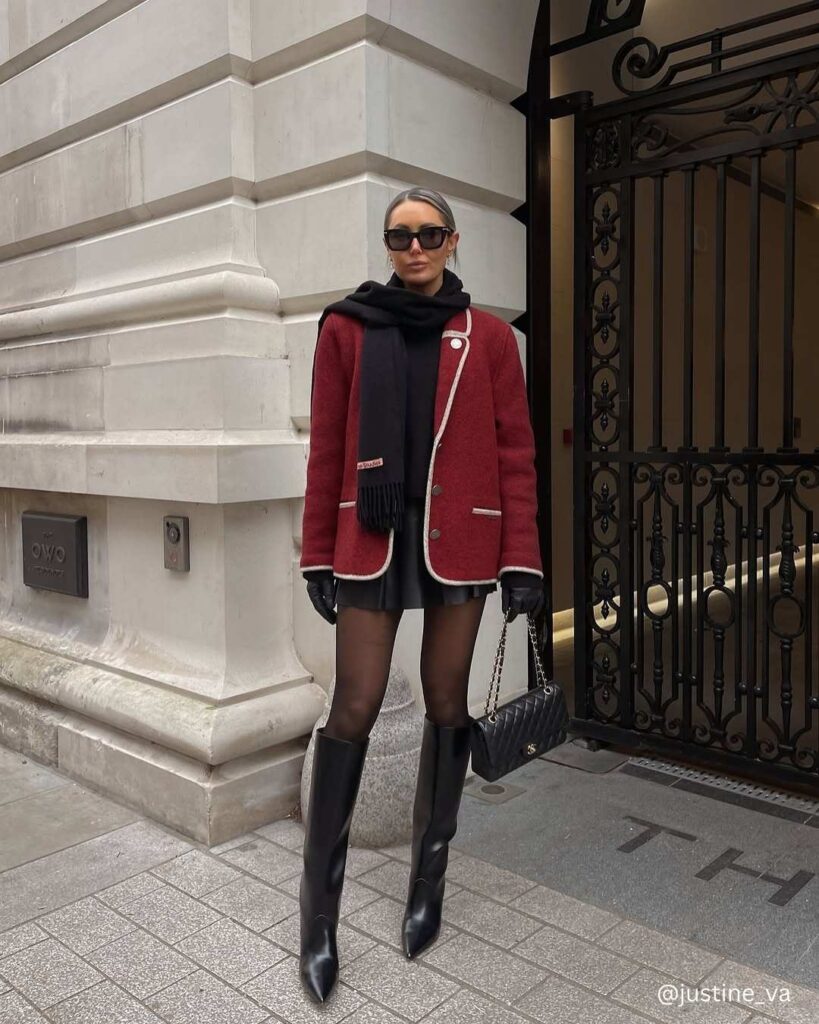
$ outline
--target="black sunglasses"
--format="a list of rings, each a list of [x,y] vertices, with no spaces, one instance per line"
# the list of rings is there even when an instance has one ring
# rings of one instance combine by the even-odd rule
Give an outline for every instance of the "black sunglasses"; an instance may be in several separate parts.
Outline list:
[[[389,229],[384,232],[384,239],[389,249],[393,251],[404,251],[409,249],[415,237],[423,249],[436,249],[442,246],[447,235],[453,233],[451,228],[439,226],[427,226],[416,232],[401,228]]]

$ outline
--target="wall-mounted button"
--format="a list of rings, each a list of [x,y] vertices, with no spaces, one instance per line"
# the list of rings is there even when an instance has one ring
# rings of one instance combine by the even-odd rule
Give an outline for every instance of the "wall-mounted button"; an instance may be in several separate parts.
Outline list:
[[[436,539],[440,537],[440,530],[436,528],[430,531],[429,535],[430,539]]]
[[[172,515],[163,517],[164,527],[164,567],[171,570],[182,571],[190,571],[189,519],[185,516]]]
[[[438,495],[442,492],[443,488],[440,484],[434,484],[431,489],[431,493],[434,495]]]

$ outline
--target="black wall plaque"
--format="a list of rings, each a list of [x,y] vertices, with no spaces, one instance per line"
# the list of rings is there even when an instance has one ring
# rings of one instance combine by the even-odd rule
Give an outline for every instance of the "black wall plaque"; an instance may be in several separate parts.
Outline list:
[[[88,598],[87,543],[87,516],[29,511],[23,511],[22,516],[23,569],[23,582],[28,586],[55,591],[73,596]]]

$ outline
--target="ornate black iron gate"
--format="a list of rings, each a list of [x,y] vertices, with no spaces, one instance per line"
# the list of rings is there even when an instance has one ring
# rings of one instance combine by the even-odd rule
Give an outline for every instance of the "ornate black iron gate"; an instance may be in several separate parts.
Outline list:
[[[819,793],[819,686],[817,601],[813,593],[819,500],[819,364],[814,347],[816,277],[808,265],[819,248],[819,144],[819,53],[818,3],[808,3],[658,49],[645,38],[632,38],[616,55],[612,76],[623,97],[595,108],[588,92],[556,100],[575,116],[574,520],[576,704],[572,728],[582,735],[660,751]],[[811,447],[799,446],[801,425]]]

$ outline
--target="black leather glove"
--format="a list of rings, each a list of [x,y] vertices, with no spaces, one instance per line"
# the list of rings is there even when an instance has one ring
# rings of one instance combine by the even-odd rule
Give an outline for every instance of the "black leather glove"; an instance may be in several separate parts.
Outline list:
[[[500,577],[502,596],[502,610],[504,614],[510,609],[508,621],[512,622],[518,613],[530,613],[536,617],[542,609],[545,601],[544,582],[542,578],[533,573],[518,571],[504,572]]]
[[[334,609],[336,601],[337,581],[331,569],[319,569],[302,572],[303,577],[307,580],[307,591],[311,601],[316,610],[331,625],[336,625],[337,615]]]

